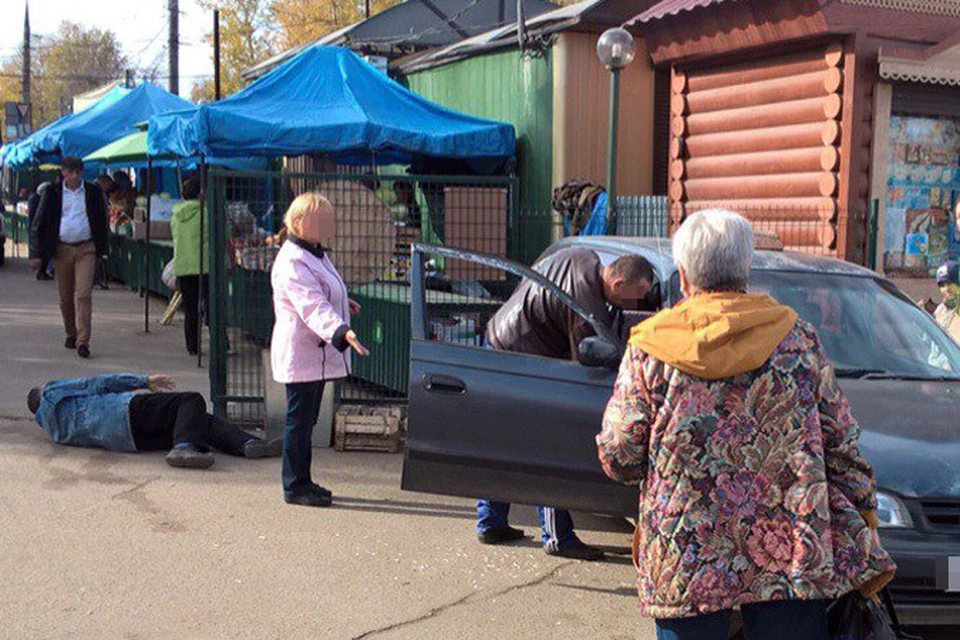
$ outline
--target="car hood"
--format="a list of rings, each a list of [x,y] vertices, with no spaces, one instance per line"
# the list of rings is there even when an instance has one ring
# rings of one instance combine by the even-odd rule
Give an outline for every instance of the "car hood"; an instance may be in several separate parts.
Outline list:
[[[905,381],[895,380],[841,380],[840,384],[861,427],[860,447],[863,454],[873,467],[877,486],[910,497],[941,497],[960,498],[960,382]]]

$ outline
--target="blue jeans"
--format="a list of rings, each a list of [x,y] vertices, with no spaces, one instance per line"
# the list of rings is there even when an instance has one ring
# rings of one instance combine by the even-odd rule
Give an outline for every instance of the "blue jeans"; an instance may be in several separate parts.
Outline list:
[[[318,420],[324,385],[323,381],[292,383],[286,385],[287,405],[287,415],[283,434],[282,475],[284,494],[288,497],[311,487],[312,435],[314,426]]]
[[[536,509],[542,532],[541,536],[542,542],[548,549],[555,551],[568,542],[576,538],[572,517],[568,511],[554,508],[537,506]],[[508,516],[511,505],[507,503],[496,502],[485,499],[479,499],[477,505],[477,530],[479,534],[488,529],[508,526]]]
[[[746,640],[828,640],[826,600],[787,600],[774,602],[766,602],[744,605],[741,608]],[[656,620],[657,640],[727,640],[732,609],[718,612],[682,618]]]

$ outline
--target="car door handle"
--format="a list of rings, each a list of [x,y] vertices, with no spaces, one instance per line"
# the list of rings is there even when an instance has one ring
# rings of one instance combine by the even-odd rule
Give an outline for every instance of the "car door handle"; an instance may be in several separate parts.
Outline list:
[[[438,393],[456,395],[464,395],[466,392],[466,384],[460,379],[448,376],[427,374],[422,378],[422,385],[425,390],[432,393]]]

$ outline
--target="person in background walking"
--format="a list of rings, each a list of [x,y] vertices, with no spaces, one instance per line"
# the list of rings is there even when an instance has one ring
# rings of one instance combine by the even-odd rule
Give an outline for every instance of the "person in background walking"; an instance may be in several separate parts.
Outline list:
[[[36,258],[39,256],[34,255],[34,250],[35,242],[33,241],[34,231],[34,223],[41,199],[44,193],[51,183],[43,181],[29,197],[27,201],[28,205],[28,226],[30,238],[30,258]],[[45,259],[40,261],[36,276],[36,280],[47,281],[54,279],[49,273],[49,269],[50,259]]]
[[[283,437],[282,474],[284,498],[287,503],[324,508],[332,503],[332,491],[311,482],[312,429],[318,420],[323,389],[327,381],[350,375],[350,349],[362,356],[369,355],[350,325],[350,316],[360,311],[359,305],[348,298],[347,287],[321,243],[333,240],[336,231],[333,207],[327,199],[316,193],[305,193],[297,197],[286,212],[285,220],[288,236],[278,254],[271,272],[275,321],[271,344],[271,361],[274,380],[286,385],[288,407]]]
[[[108,194],[109,204],[110,208],[116,211],[118,216],[121,215],[131,218],[136,205],[137,191],[133,186],[129,174],[121,170],[113,172],[112,181],[113,185],[111,190]]]
[[[609,478],[639,487],[639,513],[634,541],[641,614],[655,618],[658,640],[726,640],[733,608],[741,610],[747,640],[827,640],[827,601],[858,589],[870,596],[891,579],[896,566],[882,546],[876,530],[876,493],[872,470],[858,449],[859,429],[813,327],[770,296],[747,293],[754,241],[749,221],[727,210],[709,210],[690,215],[673,237],[673,251],[685,300],[635,327],[596,441],[600,460]]]
[[[209,254],[207,241],[209,237],[209,218],[204,212],[203,264],[201,269],[200,263],[201,233],[199,196],[201,191],[200,182],[194,178],[189,178],[183,183],[182,192],[183,201],[174,206],[170,223],[174,246],[174,273],[183,298],[183,306],[185,315],[184,332],[187,352],[191,355],[196,355],[200,345],[198,319],[206,314],[208,290]],[[201,285],[205,296],[202,302],[200,295]]]
[[[939,267],[936,273],[936,281],[943,297],[941,304],[937,306],[934,312],[934,316],[943,329],[960,345],[960,264],[953,260],[948,260]]]
[[[111,177],[108,174],[104,173],[97,176],[95,182],[101,189],[105,196],[109,202],[109,197],[114,188],[114,183]]]
[[[39,269],[43,260],[53,259],[63,321],[66,334],[65,348],[76,349],[80,358],[89,358],[92,323],[92,294],[97,258],[106,254],[108,227],[104,194],[97,185],[82,179],[83,161],[79,157],[65,156],[61,162],[62,179],[45,190],[40,202],[34,224],[34,240],[32,268]]]

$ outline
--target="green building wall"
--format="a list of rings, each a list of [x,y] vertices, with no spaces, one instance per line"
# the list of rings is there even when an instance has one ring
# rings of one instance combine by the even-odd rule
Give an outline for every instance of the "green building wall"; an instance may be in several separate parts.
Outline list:
[[[549,244],[551,238],[552,152],[552,71],[549,51],[534,55],[510,49],[468,58],[408,75],[401,81],[417,94],[457,111],[513,124],[517,135],[517,154],[520,185],[520,225],[524,248],[524,257],[528,262]]]

